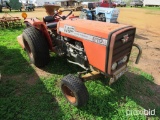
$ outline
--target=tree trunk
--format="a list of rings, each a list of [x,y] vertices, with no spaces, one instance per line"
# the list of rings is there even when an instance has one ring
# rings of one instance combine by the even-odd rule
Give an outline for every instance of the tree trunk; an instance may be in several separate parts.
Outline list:
[[[0,7],[0,12],[2,12],[2,9],[3,1],[1,0]]]
[[[2,12],[2,5],[0,3],[0,12]]]

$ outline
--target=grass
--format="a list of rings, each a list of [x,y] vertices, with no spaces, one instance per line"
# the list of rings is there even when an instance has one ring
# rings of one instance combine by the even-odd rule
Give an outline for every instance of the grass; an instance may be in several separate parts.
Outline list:
[[[143,7],[144,9],[151,10],[157,10],[155,11],[160,10],[160,7],[149,7],[145,6],[147,7]]]
[[[16,37],[21,34],[24,28],[23,27],[15,29],[0,29],[0,72],[2,77],[0,81],[0,89],[1,87],[0,96],[0,119],[3,120],[52,120],[56,119],[73,120],[111,120],[145,120],[148,118],[158,120],[160,117],[160,95],[158,90],[159,86],[153,83],[153,79],[152,76],[145,73],[136,68],[130,68],[130,71],[126,75],[121,77],[117,82],[110,86],[106,85],[105,78],[98,79],[94,81],[86,82],[85,84],[88,89],[89,95],[89,101],[87,105],[83,107],[79,108],[74,107],[67,103],[65,99],[62,95],[60,88],[60,79],[69,73],[74,74],[78,71],[82,71],[82,69],[74,65],[67,63],[65,59],[52,54],[50,63],[40,72],[32,65],[28,64],[28,58],[26,54],[20,47],[17,42]],[[156,116],[134,115],[126,115],[126,111],[131,110],[142,110],[145,109],[156,110]]]
[[[157,11],[157,13],[160,9],[160,7],[146,7],[148,6],[140,7],[141,6],[135,7],[130,7],[129,5],[125,7],[116,7],[119,8],[132,8],[132,9],[136,8],[140,9],[144,9],[152,11]]]

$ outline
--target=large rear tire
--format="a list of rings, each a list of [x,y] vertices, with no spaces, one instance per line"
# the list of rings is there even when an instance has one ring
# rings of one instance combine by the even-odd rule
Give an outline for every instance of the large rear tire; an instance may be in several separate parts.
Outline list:
[[[49,60],[49,50],[47,42],[46,42],[44,37],[41,31],[40,31],[33,27],[30,27],[26,28],[23,32],[23,40],[25,48],[26,51],[30,59],[30,62],[34,64],[37,67],[43,67],[48,64]]]
[[[69,103],[74,106],[79,107],[85,105],[87,102],[89,97],[87,89],[84,84],[81,80],[81,79],[70,74],[66,76],[62,79],[61,84],[61,89],[63,94]]]

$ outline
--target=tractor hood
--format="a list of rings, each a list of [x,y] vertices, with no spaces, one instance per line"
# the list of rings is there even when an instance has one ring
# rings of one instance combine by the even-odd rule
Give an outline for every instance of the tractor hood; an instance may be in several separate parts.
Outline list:
[[[85,20],[76,18],[72,19],[70,19],[61,21],[58,23],[57,32],[60,33],[58,32],[66,33],[72,35],[73,32],[77,32],[90,35],[95,36],[106,39],[108,39],[108,38],[111,33],[124,28],[127,27],[128,27],[128,25],[120,24],[109,23],[96,21],[89,20]],[[66,32],[66,27],[68,27],[67,30]]]

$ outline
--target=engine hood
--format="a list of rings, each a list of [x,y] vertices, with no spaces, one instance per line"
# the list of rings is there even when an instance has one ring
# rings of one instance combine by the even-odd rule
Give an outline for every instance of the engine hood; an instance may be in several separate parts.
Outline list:
[[[59,21],[57,29],[58,34],[60,30],[60,29],[66,27],[64,26],[69,26],[73,27],[75,31],[80,32],[82,33],[91,35],[106,39],[108,39],[108,38],[110,34],[111,33],[118,30],[128,26],[129,25],[120,24],[110,23],[102,22],[98,21],[86,20],[75,18],[74,19],[70,19],[61,21]]]

